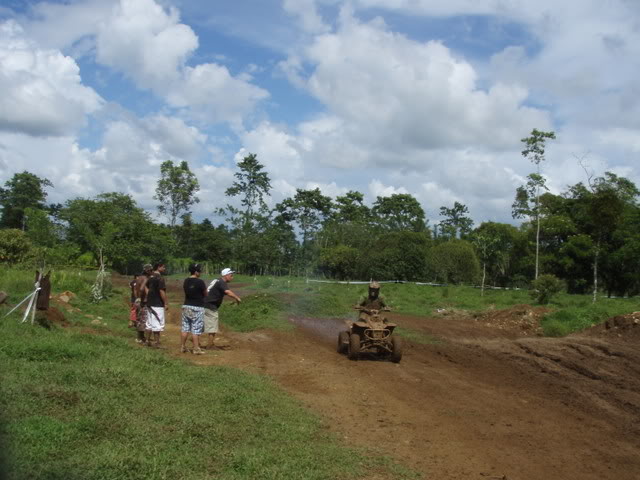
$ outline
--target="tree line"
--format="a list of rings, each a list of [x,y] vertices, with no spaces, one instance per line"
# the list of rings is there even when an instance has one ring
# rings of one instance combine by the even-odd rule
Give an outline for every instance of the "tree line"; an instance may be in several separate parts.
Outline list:
[[[197,201],[198,181],[186,162],[175,164],[169,160],[162,164],[156,192],[159,213],[166,217],[167,223],[156,222],[131,196],[115,192],[101,194],[93,198],[75,198],[58,205],[46,204],[47,188],[54,188],[50,181],[25,171],[14,175],[0,190],[0,262],[22,262],[42,257],[50,264],[95,265],[101,252],[111,268],[123,273],[137,272],[144,262],[162,259],[182,266],[194,260],[215,266],[229,265],[246,274],[317,275],[343,280],[372,278],[445,283],[479,283],[505,287],[526,287],[541,274],[553,275],[563,281],[569,293],[604,293],[617,296],[637,294],[640,290],[640,223],[639,190],[630,180],[608,172],[598,178],[585,168],[587,180],[568,187],[558,195],[549,192],[539,166],[545,159],[545,143],[556,135],[534,129],[529,137],[523,139],[523,153],[537,168],[515,192],[512,217],[523,220],[520,225],[485,221],[476,227],[465,204],[440,207],[440,222],[430,225],[420,204],[410,193],[379,196],[368,206],[362,193],[354,190],[332,199],[317,189],[297,189],[295,194],[270,208],[267,204],[272,189],[270,177],[254,153],[239,161],[233,184],[226,190],[227,204],[213,213],[222,220],[216,225],[208,218],[198,222],[192,218],[191,208]]]

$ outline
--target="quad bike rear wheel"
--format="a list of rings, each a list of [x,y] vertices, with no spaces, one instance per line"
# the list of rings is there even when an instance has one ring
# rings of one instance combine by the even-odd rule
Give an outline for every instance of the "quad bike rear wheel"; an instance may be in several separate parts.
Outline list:
[[[338,337],[337,352],[341,354],[347,353],[349,346],[349,332],[343,331],[339,333]]]
[[[403,343],[400,337],[394,335],[391,339],[392,345],[392,352],[390,358],[391,362],[398,363],[401,361],[403,348]]]
[[[348,355],[349,359],[353,360],[357,360],[360,352],[360,335],[356,333],[351,333],[349,341],[349,346]]]

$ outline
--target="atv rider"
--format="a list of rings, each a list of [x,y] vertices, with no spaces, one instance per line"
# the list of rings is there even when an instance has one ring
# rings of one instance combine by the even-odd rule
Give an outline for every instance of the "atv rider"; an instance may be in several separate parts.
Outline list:
[[[371,310],[379,310],[377,311],[388,310],[383,296],[379,295],[380,289],[380,284],[376,281],[372,281],[369,285],[367,297],[362,297],[358,305],[361,309],[359,317],[361,320],[366,321],[369,315]]]

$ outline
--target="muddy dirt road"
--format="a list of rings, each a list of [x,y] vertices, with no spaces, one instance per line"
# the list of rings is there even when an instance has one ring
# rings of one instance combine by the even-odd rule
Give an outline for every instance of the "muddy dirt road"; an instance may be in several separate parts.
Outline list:
[[[430,345],[408,344],[401,364],[372,360],[351,361],[335,352],[336,337],[344,321],[307,318],[290,318],[297,326],[293,333],[263,331],[251,334],[239,334],[223,330],[221,343],[229,347],[199,356],[178,353],[178,308],[171,311],[165,343],[170,354],[185,357],[199,364],[230,366],[266,375],[325,419],[327,425],[348,443],[382,451],[423,474],[425,479],[596,480],[608,479],[635,480],[640,477],[640,327],[632,323],[625,329],[599,330],[562,339],[539,338],[529,328],[531,322],[504,322],[505,311],[479,319],[455,313],[435,318],[390,315],[400,326],[428,334],[436,343]],[[530,318],[533,309],[522,306],[507,314]],[[179,304],[179,291],[170,285],[173,306]]]

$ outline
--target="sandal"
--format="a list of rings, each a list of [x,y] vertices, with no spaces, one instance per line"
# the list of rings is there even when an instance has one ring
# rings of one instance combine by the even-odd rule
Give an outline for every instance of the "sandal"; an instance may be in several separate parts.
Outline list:
[[[193,354],[198,355],[206,354],[205,353],[205,351],[201,350],[203,349],[198,348],[193,350]]]

